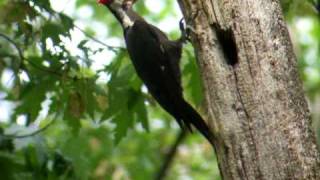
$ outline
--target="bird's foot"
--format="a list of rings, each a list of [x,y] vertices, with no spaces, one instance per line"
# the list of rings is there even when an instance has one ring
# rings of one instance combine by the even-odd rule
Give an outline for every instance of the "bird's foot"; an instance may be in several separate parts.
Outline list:
[[[183,43],[185,43],[187,41],[191,41],[190,36],[190,28],[193,28],[189,26],[185,23],[184,22],[184,18],[182,18],[179,23],[179,25],[181,33],[180,41]]]
[[[179,23],[179,25],[181,33],[181,37],[180,39],[183,43],[187,41],[191,41],[191,36],[191,32],[196,34],[196,30],[191,26],[189,22],[194,21],[194,20],[198,15],[198,11],[193,13],[192,13],[190,17],[186,20],[184,19],[186,18],[182,18]]]
[[[189,41],[190,43],[191,39],[191,32],[195,34],[196,34],[196,30],[190,25],[186,22],[184,24],[184,19],[183,17],[180,21],[179,25],[180,27],[181,35],[180,42],[181,40],[184,44],[187,41]]]

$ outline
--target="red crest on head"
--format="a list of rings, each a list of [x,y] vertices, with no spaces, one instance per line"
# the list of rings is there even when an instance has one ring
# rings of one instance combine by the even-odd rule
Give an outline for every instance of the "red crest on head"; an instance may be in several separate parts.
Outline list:
[[[112,3],[113,0],[98,0],[98,3],[102,4],[107,5],[111,3]]]

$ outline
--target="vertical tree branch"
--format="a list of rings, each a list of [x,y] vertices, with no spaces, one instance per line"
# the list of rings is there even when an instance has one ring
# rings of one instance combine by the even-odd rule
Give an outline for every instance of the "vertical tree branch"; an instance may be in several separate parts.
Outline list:
[[[167,154],[165,155],[164,162],[161,167],[155,178],[155,180],[161,180],[165,179],[165,178],[170,167],[172,163],[177,152],[179,146],[185,138],[187,134],[186,130],[181,130],[177,137],[176,141],[174,143]]]

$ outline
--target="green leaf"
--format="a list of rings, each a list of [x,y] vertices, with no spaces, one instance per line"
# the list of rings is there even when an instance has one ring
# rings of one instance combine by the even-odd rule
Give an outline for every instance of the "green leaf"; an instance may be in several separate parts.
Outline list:
[[[10,180],[14,180],[16,175],[23,172],[23,165],[22,163],[17,161],[17,159],[14,155],[6,153],[0,152],[0,160],[1,178],[3,179]]]
[[[128,106],[128,110],[134,114],[134,118],[136,121],[141,123],[143,128],[147,130],[149,130],[149,126],[148,122],[147,113],[144,96],[143,95],[141,91],[137,91],[133,89],[130,89],[129,92]]]
[[[26,86],[22,88],[20,97],[21,101],[19,105],[15,108],[15,112],[13,116],[13,117],[17,117],[19,115],[27,115],[28,121],[29,123],[34,121],[38,116],[39,113],[41,109],[41,103],[45,100],[46,94],[49,90],[50,91],[53,86],[51,79],[49,79],[38,83],[31,84],[33,83],[31,83]]]
[[[73,89],[69,89],[66,87],[64,87],[64,91],[62,95],[60,95],[61,101],[63,102],[67,102],[66,107],[62,107],[64,110],[63,116],[63,120],[66,122],[71,129],[73,134],[78,134],[81,127],[81,118],[84,118],[85,111],[86,105],[84,101],[84,97],[81,94],[81,93]]]
[[[200,77],[200,73],[198,68],[193,54],[191,54],[190,50],[187,50],[186,53],[187,64],[184,66],[183,73],[184,77],[183,78],[186,87],[184,88],[185,90],[184,92],[187,98],[188,99],[189,99],[196,105],[200,105],[203,99],[202,85],[202,81]]]
[[[59,16],[61,20],[61,22],[63,26],[65,31],[68,32],[68,36],[70,36],[69,31],[74,28],[74,24],[73,19],[72,19],[68,16],[64,15],[66,14],[60,13],[59,12]]]
[[[134,120],[130,118],[130,116],[129,112],[122,111],[119,115],[118,113],[113,120],[113,121],[116,125],[115,132],[115,143],[118,144],[122,138],[126,136],[127,132],[132,125],[134,124]]]
[[[44,43],[46,39],[49,38],[52,40],[55,45],[58,45],[61,41],[59,35],[62,35],[66,32],[63,32],[63,29],[61,25],[55,23],[47,22],[42,28],[42,38]]]
[[[95,112],[98,106],[96,98],[94,93],[95,93],[96,88],[95,79],[82,79],[78,81],[77,80],[76,87],[75,85],[77,91],[80,95],[82,98],[85,108],[85,110],[93,120],[94,118]]]
[[[85,105],[83,101],[83,98],[80,93],[76,92],[72,92],[71,94],[70,92],[68,103],[68,112],[70,115],[76,119],[77,119],[81,118],[85,110]]]
[[[5,23],[9,24],[14,23],[23,23],[23,22],[28,16],[30,19],[34,19],[38,14],[32,7],[30,7],[29,3],[25,2],[18,2],[12,3],[11,1],[1,7],[0,18],[0,23]]]
[[[45,10],[49,12],[53,12],[53,11],[51,7],[50,1],[48,0],[32,0],[35,4],[36,5],[42,9],[43,10]]]
[[[76,134],[74,135],[78,134],[81,127],[81,123],[79,118],[73,116],[75,115],[71,114],[72,113],[66,110],[64,113],[63,118],[67,123],[68,125],[71,129],[73,134]]]
[[[146,106],[144,97],[141,95],[140,95],[137,103],[134,109],[136,116],[137,122],[140,122],[141,123],[143,128],[148,131],[149,131],[149,123],[148,119],[147,108]]]

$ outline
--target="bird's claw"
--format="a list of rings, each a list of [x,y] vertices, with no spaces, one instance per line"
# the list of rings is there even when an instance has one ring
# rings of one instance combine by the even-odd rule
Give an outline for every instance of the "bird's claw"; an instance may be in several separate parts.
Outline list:
[[[196,32],[193,27],[187,24],[187,22],[184,23],[184,18],[182,18],[179,23],[181,34],[181,38],[183,42],[190,41],[191,41],[190,34],[191,32],[196,33]]]
[[[190,41],[191,41],[190,35],[191,31],[192,33],[196,33],[195,29],[191,26],[190,27],[189,23],[192,19],[192,22],[198,15],[198,10],[197,12],[193,12],[191,16],[187,19],[189,20],[185,20],[185,18],[181,18],[180,22],[179,20],[179,25],[180,29],[182,36],[181,34],[181,39],[183,42]]]

